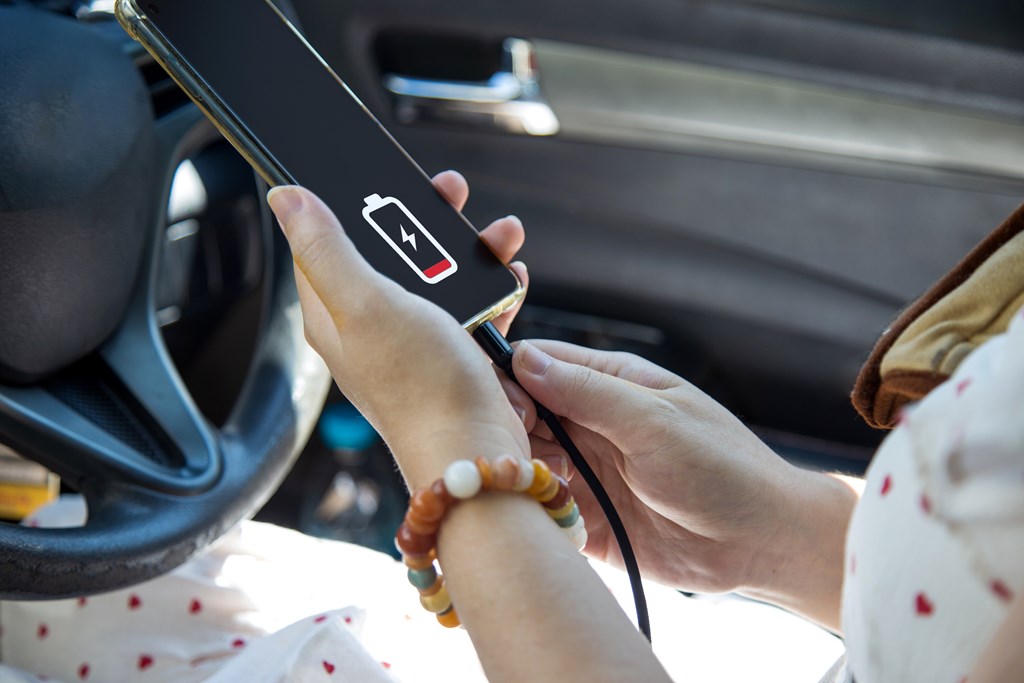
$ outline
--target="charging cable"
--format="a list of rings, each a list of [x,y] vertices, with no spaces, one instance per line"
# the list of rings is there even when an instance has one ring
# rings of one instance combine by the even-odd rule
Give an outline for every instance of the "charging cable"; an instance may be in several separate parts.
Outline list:
[[[633,594],[639,631],[650,641],[651,637],[649,616],[637,561],[627,534],[620,518],[610,498],[596,475],[570,437],[557,416],[534,399],[537,416],[547,424],[558,442],[568,454],[575,467],[591,490],[605,515],[620,549]],[[472,334],[478,343],[497,366],[513,381],[519,384],[513,372],[512,361],[514,350],[505,338],[489,321],[477,327]]]

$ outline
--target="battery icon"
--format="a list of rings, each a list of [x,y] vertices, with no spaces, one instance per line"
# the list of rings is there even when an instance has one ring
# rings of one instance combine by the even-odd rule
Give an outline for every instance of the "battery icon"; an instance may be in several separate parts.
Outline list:
[[[426,284],[435,284],[455,273],[457,269],[457,263],[420,222],[398,199],[374,194],[364,198],[366,205],[362,212],[364,218],[402,259]]]

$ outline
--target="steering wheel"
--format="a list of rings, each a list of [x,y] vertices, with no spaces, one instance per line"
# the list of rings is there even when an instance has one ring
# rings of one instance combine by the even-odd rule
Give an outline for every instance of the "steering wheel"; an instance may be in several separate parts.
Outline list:
[[[265,308],[253,361],[232,414],[220,429],[203,418],[169,358],[156,322],[155,291],[171,182],[175,169],[190,153],[217,138],[217,132],[191,103],[156,118],[145,82],[125,50],[125,36],[32,8],[0,6],[0,273],[0,442],[56,473],[86,498],[89,519],[81,528],[43,529],[0,523],[0,598],[47,599],[86,595],[128,586],[167,572],[188,559],[256,509],[273,493],[309,436],[329,388],[330,375],[304,339],[289,250],[263,206]]]

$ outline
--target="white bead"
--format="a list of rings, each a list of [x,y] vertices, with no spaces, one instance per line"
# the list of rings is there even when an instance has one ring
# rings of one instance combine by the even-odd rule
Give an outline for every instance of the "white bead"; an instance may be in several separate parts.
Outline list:
[[[482,477],[477,467],[473,462],[466,460],[460,460],[452,463],[446,468],[443,478],[447,490],[454,497],[460,499],[470,499],[480,491],[482,484]]]
[[[519,467],[519,472],[517,480],[513,488],[515,492],[524,492],[529,489],[533,482],[534,478],[534,469],[531,461],[518,456],[517,460]]]
[[[579,532],[581,528],[585,528],[585,523],[581,514],[571,526],[563,529],[564,533],[570,536],[570,537]]]
[[[588,534],[582,517],[580,517],[574,525],[567,530],[570,539],[576,546],[577,550],[582,551],[586,546],[588,538]]]

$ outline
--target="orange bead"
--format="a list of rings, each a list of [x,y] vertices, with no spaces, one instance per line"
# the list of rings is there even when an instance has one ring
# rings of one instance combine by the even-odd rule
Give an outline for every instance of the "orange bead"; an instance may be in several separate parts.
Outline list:
[[[438,501],[442,503],[446,508],[453,504],[457,499],[449,493],[443,479],[438,479],[431,485],[431,490]]]
[[[454,609],[454,606],[446,611],[436,615],[437,621],[443,626],[447,628],[456,628],[460,626],[461,622]]]
[[[421,556],[426,555],[436,546],[436,536],[432,535],[421,535],[414,533],[404,522],[399,528],[396,534],[396,546],[403,555],[416,556]]]
[[[432,585],[424,589],[418,589],[421,596],[431,596],[439,592],[444,585],[443,577],[439,575],[438,576]]]
[[[404,555],[402,559],[404,564],[410,569],[421,570],[425,569],[431,566],[436,558],[436,552],[432,550],[425,555],[413,556]]]
[[[558,483],[558,487],[556,492],[552,498],[542,501],[545,508],[556,510],[562,508],[570,498],[570,494],[567,482],[563,479],[559,477],[553,477]]]
[[[552,476],[549,480],[547,485],[535,496],[536,501],[543,503],[552,499],[558,493],[559,485],[558,477]]]
[[[519,476],[519,465],[515,457],[508,454],[504,454],[495,459],[491,466],[492,471],[493,485],[495,489],[507,491],[512,490]]]
[[[423,520],[410,509],[406,514],[404,519],[405,523],[415,534],[429,536],[437,533],[438,528],[438,522],[431,522]]]
[[[538,494],[548,486],[552,479],[551,472],[547,464],[540,460],[531,460],[534,471],[534,481],[526,492],[532,497],[536,498]]]
[[[488,460],[481,455],[474,459],[481,476],[481,486],[482,490],[490,490],[493,486],[493,478],[491,465]]]
[[[446,504],[440,500],[432,488],[421,488],[414,493],[410,501],[409,510],[414,513],[417,517],[425,522],[438,522],[444,515],[446,508]]]

